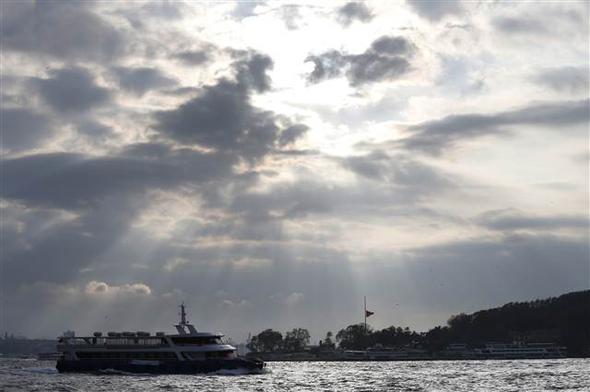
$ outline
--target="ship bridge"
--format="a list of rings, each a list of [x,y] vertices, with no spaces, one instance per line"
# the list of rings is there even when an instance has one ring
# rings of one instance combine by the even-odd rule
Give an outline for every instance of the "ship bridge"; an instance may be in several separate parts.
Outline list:
[[[223,334],[212,333],[206,332],[198,332],[194,326],[194,325],[189,322],[187,318],[187,315],[184,303],[180,305],[181,310],[180,315],[180,322],[174,326],[179,334],[175,336],[187,337],[202,338],[196,340],[207,340],[206,338],[214,339],[218,339],[224,336]]]

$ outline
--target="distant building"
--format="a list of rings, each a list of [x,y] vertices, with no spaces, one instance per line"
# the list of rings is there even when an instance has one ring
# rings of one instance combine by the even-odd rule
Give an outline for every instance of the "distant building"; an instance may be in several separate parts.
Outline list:
[[[13,333],[12,332],[9,336],[8,332],[5,332],[4,336],[4,340],[15,339],[15,337]]]

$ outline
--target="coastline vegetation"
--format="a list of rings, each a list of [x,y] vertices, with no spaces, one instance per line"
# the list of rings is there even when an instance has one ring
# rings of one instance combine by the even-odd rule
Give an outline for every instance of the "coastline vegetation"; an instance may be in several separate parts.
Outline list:
[[[590,357],[590,290],[567,293],[561,296],[524,302],[511,302],[499,307],[480,311],[470,314],[461,314],[450,316],[446,326],[437,326],[426,332],[411,331],[408,327],[391,326],[377,331],[362,323],[350,325],[338,331],[335,337],[329,331],[319,345],[326,348],[348,350],[363,350],[374,346],[393,347],[419,347],[434,353],[443,350],[450,344],[460,343],[475,347],[480,346],[487,342],[508,342],[517,341],[540,342],[552,342],[566,347],[570,357]],[[296,328],[284,335],[269,328],[252,337],[248,343],[248,348],[254,352],[294,352],[303,350],[309,342],[309,332],[303,328]]]

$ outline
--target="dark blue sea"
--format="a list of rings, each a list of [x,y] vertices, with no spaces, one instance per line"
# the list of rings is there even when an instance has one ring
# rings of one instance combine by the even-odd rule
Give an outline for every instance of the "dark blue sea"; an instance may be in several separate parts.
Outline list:
[[[414,391],[470,391],[590,391],[590,359],[467,361],[377,362],[269,362],[267,371],[261,374],[247,375],[238,372],[204,375],[163,375],[159,376],[120,374],[91,375],[87,374],[58,374],[52,362],[16,359],[0,359],[0,391],[12,392],[17,391],[121,391],[264,391]]]

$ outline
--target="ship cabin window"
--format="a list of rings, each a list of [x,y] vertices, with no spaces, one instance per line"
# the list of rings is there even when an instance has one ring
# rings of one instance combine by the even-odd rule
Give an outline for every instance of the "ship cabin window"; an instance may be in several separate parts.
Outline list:
[[[235,358],[235,354],[233,350],[223,350],[225,351],[205,352],[183,352],[182,355],[185,359],[190,360],[200,360],[217,358],[218,359],[228,359]]]
[[[86,337],[84,338],[75,338],[59,339],[58,344],[88,346],[100,346],[104,345],[111,346],[168,346],[168,343],[165,338],[157,337],[139,337],[135,338],[121,337]]]
[[[154,337],[146,338],[127,338],[121,337],[123,338],[107,338],[109,339],[99,338],[97,344],[105,344],[113,346],[119,345],[120,346],[134,346],[138,345],[143,346],[167,346],[168,344],[164,338],[152,338]]]
[[[143,359],[147,360],[166,359],[176,359],[176,354],[172,352],[159,352],[155,351],[153,352],[77,352],[76,354],[79,359]]]
[[[174,344],[179,345],[208,345],[221,344],[221,339],[218,337],[200,337],[190,336],[186,337],[183,336],[179,337],[173,337],[171,338]]]
[[[208,352],[206,354],[206,358],[213,358],[226,359],[235,357],[235,353],[231,350],[226,350],[228,351],[224,351]]]

